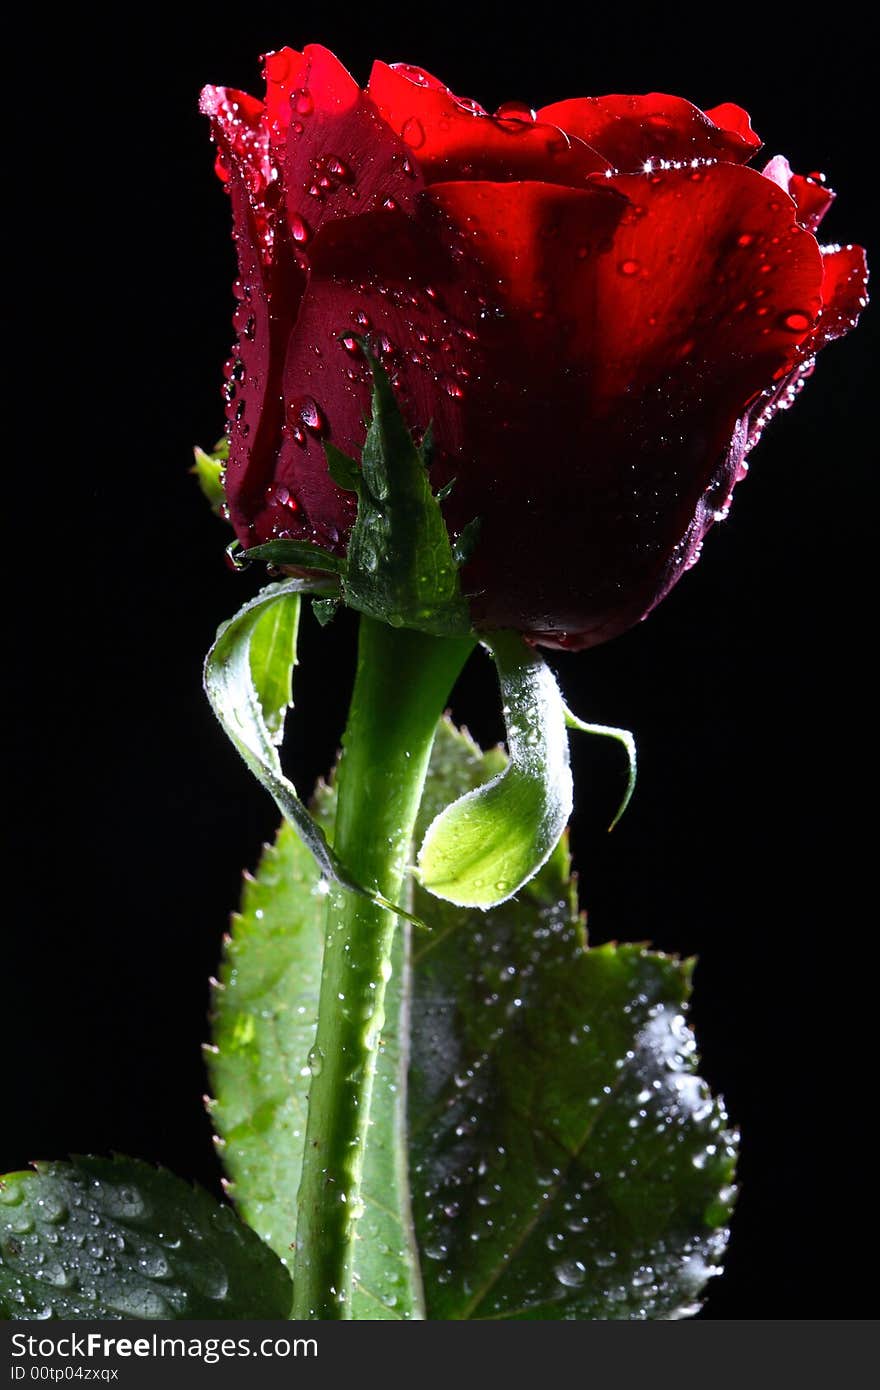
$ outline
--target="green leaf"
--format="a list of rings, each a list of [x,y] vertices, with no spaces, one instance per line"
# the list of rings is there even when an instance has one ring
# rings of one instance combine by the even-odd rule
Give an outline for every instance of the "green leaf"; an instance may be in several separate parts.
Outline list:
[[[214,450],[209,453],[196,446],[193,451],[195,461],[191,471],[195,476],[203,495],[209,503],[213,512],[219,517],[226,519],[224,512],[226,501],[224,482],[225,470],[229,453],[228,439],[223,438],[215,446]]]
[[[225,1206],[171,1174],[133,1159],[77,1157],[69,1162],[38,1163],[33,1172],[13,1173],[0,1180],[0,1317],[18,1319],[278,1319],[289,1315],[292,1293],[289,1276],[276,1256]]]
[[[359,885],[332,852],[321,829],[297,795],[294,785],[283,775],[277,746],[282,738],[285,712],[290,702],[291,685],[301,593],[323,593],[323,585],[300,579],[290,579],[268,586],[246,604],[233,619],[222,625],[204,663],[204,682],[206,693],[218,720],[251,771],[272,796],[281,811],[314,856],[323,875],[397,913],[403,912],[378,894]]]
[[[275,566],[285,565],[331,573],[337,572],[343,565],[341,558],[310,543],[295,540],[279,539],[254,546],[240,552],[238,556],[239,565],[254,561],[262,561]]]
[[[246,877],[241,913],[234,918],[213,998],[212,1039],[208,1063],[214,1097],[208,1107],[221,1145],[221,1159],[231,1180],[230,1193],[244,1218],[290,1267],[292,1255],[321,974],[326,881],[320,878],[314,860],[285,823],[274,845],[266,846],[254,878]],[[353,1299],[354,1316],[364,1319],[418,1317],[418,1269],[413,1250],[401,1146],[402,1109],[406,1095],[404,1063],[396,1038],[407,931],[398,931],[392,977],[386,995],[386,1024],[383,1031],[362,1194],[365,1211],[360,1223],[360,1260]],[[322,785],[312,810],[330,837],[335,810],[335,792]]]
[[[399,932],[375,1087],[365,1171],[354,1316],[363,1319],[422,1316],[421,1281],[430,1318],[664,1318],[690,1315],[721,1254],[732,1193],[733,1143],[723,1112],[694,1073],[693,1041],[684,1019],[692,966],[637,946],[586,948],[564,838],[520,896],[485,915],[415,895],[433,931],[415,935],[412,980],[407,980],[407,933]],[[241,918],[235,920],[215,999],[212,1114],[239,1210],[284,1260],[293,1239],[322,954],[323,886],[316,865],[286,825],[246,886]],[[454,798],[498,777],[507,764],[500,748],[484,753],[445,720],[438,731],[421,819],[424,825]],[[399,1039],[401,1017],[412,1016],[408,1148],[403,1132],[407,1079]],[[321,787],[314,810],[329,836],[334,810],[333,790]],[[409,1191],[411,1180],[421,1259],[414,1257]]]
[[[414,1208],[429,1319],[666,1319],[692,1315],[707,1278],[718,1271],[733,1194],[734,1142],[723,1111],[694,1072],[696,1048],[685,1018],[692,965],[632,944],[587,949],[563,841],[520,897],[485,915],[430,901],[418,890],[414,904],[431,920],[432,934],[417,938],[414,954],[409,1119]],[[473,786],[496,774],[497,762],[448,728],[438,740],[423,817],[427,821],[455,787]]]
[[[503,771],[485,785],[470,791],[440,812],[427,829],[418,858],[419,882],[433,895],[456,904],[487,909],[508,899],[535,875],[558,842],[572,810],[572,782],[564,706],[554,676],[540,656],[513,633],[499,633],[486,640],[495,657],[502,692],[510,760]]]
[[[366,352],[373,376],[372,415],[363,449],[360,468],[338,450],[327,445],[327,464],[338,485],[359,494],[357,517],[350,536],[342,582],[347,604],[363,613],[396,626],[406,626],[439,636],[466,635],[470,630],[469,608],[461,592],[457,563],[439,502],[432,493],[428,473],[429,437],[417,448],[403,419],[384,368]]]

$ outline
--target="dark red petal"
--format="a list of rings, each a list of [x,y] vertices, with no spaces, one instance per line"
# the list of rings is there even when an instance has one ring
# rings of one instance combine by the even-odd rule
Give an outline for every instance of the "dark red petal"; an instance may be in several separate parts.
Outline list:
[[[797,207],[799,223],[811,232],[815,232],[836,197],[835,193],[823,183],[820,176],[802,176],[793,174],[787,159],[780,155],[770,160],[761,172],[764,177],[774,182],[790,196]]]
[[[744,146],[753,153],[760,149],[762,142],[751,126],[750,116],[743,108],[733,103],[723,103],[706,110],[705,114],[712,123],[732,135],[738,136]]]
[[[469,326],[478,316],[478,304],[470,302],[469,267],[456,264],[432,227],[397,212],[380,211],[327,225],[314,245],[307,290],[285,360],[282,391],[288,406],[287,427],[275,468],[276,494],[253,498],[255,506],[249,518],[259,539],[282,537],[310,539],[341,551],[356,508],[353,496],[337,489],[328,474],[323,444],[328,439],[349,454],[360,457],[370,399],[370,377],[357,340],[365,335],[389,372],[411,427],[423,429],[430,419],[442,434],[448,450],[457,436],[463,382],[469,374],[476,336]],[[439,484],[451,476],[442,461],[434,474]]]
[[[294,243],[305,250],[324,222],[365,214],[378,208],[411,208],[423,181],[406,145],[381,118],[374,105],[332,53],[318,45],[308,45],[304,51],[306,66],[299,74],[303,84],[294,91],[283,171],[287,224]]]
[[[476,103],[458,98],[434,78],[416,84],[409,74],[414,70],[375,62],[367,90],[386,121],[408,145],[429,183],[456,179],[533,180],[583,187],[591,174],[604,171],[609,163],[580,139],[572,137],[551,122],[536,122],[524,108],[520,114],[490,116]]]
[[[263,126],[264,107],[261,102],[245,93],[219,86],[206,85],[200,95],[199,110],[211,120],[212,137],[219,148],[216,171],[223,182],[228,182],[231,164],[238,164],[247,182],[255,183],[268,178],[268,145]]]
[[[749,412],[749,450],[757,443],[767,425],[779,411],[790,408],[813,371],[816,353],[829,342],[848,333],[857,323],[861,309],[867,304],[867,265],[864,251],[861,247],[848,246],[844,248],[822,248],[823,272],[822,294],[823,308],[817,323],[800,345],[797,357],[790,370],[781,368],[775,373],[771,384],[754,403]]]
[[[218,149],[216,170],[224,182],[229,183],[234,172],[238,177],[248,197],[250,222],[257,236],[260,255],[266,264],[272,260],[278,229],[278,170],[270,151],[262,103],[247,94],[231,89],[207,85],[200,95],[200,110],[211,119],[212,135]]]
[[[623,172],[641,170],[648,161],[690,162],[695,159],[717,159],[739,163],[746,162],[760,144],[740,108],[727,105],[714,108],[714,119],[684,99],[660,93],[644,95],[613,95],[591,98],[576,98],[556,103],[538,110],[538,120],[554,124],[591,145]]]
[[[733,166],[614,178],[611,187],[627,194],[631,204],[612,233],[585,221],[576,247],[564,216],[548,217],[534,194],[516,186],[454,184],[429,190],[469,238],[487,270],[487,283],[503,281],[503,318],[488,325],[486,355],[494,368],[475,413],[466,417],[464,458],[479,459],[492,516],[468,572],[489,591],[473,605],[485,625],[510,624],[574,645],[589,645],[622,631],[658,601],[697,556],[704,533],[726,505],[746,448],[745,414],[750,400],[793,360],[820,307],[821,262],[815,241],[795,225],[791,201],[775,196],[758,173]],[[554,537],[552,578],[546,563],[524,570],[531,534]],[[458,470],[464,492],[468,485],[464,461]]]
[[[828,342],[843,336],[856,326],[861,311],[868,303],[867,291],[868,271],[865,252],[860,246],[822,248],[824,275],[822,290],[823,308],[820,320],[806,346],[810,352],[816,352]]]
[[[256,210],[239,166],[231,166],[229,182],[239,274],[235,289],[238,302],[233,321],[238,338],[227,368],[226,411],[230,451],[226,480],[227,499],[237,535],[247,544],[252,543],[251,520],[271,482],[282,428],[281,377],[288,336],[296,317],[304,284],[303,274],[294,263],[283,235],[275,239],[270,257],[266,253],[262,214]]]

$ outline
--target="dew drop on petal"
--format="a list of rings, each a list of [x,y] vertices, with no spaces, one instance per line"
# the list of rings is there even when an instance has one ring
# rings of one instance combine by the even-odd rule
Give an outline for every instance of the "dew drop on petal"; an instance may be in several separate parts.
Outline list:
[[[802,311],[796,310],[784,315],[782,319],[782,326],[789,331],[796,333],[804,332],[810,328],[812,321],[811,317]]]
[[[310,396],[305,395],[296,398],[292,401],[289,407],[291,418],[298,421],[307,429],[319,435],[325,433],[327,429],[327,422],[317,402]]]
[[[423,125],[417,117],[410,117],[405,122],[401,131],[402,139],[413,149],[419,149],[425,142],[426,137]]]
[[[304,219],[297,214],[293,214],[290,220],[291,234],[295,243],[302,245],[307,244],[311,237],[311,231]]]

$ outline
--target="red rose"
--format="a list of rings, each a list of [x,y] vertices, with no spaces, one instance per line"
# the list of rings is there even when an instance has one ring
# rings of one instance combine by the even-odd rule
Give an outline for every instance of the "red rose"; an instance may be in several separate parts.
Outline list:
[[[704,113],[682,99],[660,94],[571,99],[533,112],[517,103],[490,115],[419,68],[377,62],[364,91],[324,47],[268,54],[265,101],[215,86],[202,93],[232,201],[239,260],[237,346],[228,367],[229,461],[226,492],[235,531],[245,547],[278,537],[305,539],[342,553],[355,501],[331,482],[322,441],[359,456],[370,382],[356,337],[367,334],[391,375],[404,415],[416,431],[434,422],[433,484],[457,480],[444,509],[452,531],[480,516],[479,541],[462,577],[477,627],[517,629],[548,645],[584,647],[606,640],[645,616],[695,560],[709,526],[725,514],[750,448],[773,413],[791,402],[821,346],[852,328],[865,295],[866,266],[860,247],[821,248],[813,234],[834,196],[817,177],[796,176],[780,156],[759,171],[745,167],[760,147],[744,111],[728,103]]]

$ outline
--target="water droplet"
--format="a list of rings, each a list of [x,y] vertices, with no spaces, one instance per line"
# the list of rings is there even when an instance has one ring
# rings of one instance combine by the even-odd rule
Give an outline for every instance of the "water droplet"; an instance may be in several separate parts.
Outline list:
[[[328,427],[326,419],[316,401],[310,396],[303,396],[295,398],[289,405],[289,412],[291,419],[298,421],[308,430],[318,435],[326,433]]]
[[[633,276],[637,274],[640,268],[640,261],[633,259],[626,259],[619,263],[618,269],[621,274],[627,277]]]
[[[138,1269],[149,1278],[167,1278],[172,1272],[169,1264],[160,1252],[146,1254],[138,1260]]]
[[[293,214],[290,220],[291,234],[295,243],[300,245],[304,245],[308,243],[312,235],[311,230],[303,218],[297,214]]]
[[[810,328],[812,322],[812,318],[804,312],[799,310],[789,312],[782,317],[782,326],[789,331],[796,333],[804,332]]]
[[[304,116],[310,115],[314,110],[314,101],[310,92],[306,89],[302,89],[292,94],[291,99],[291,104],[298,114]]]
[[[60,1222],[68,1216],[68,1207],[62,1198],[55,1193],[47,1192],[44,1196],[40,1197],[36,1203],[39,1217],[43,1220],[55,1224]]]
[[[501,120],[506,123],[532,125],[536,119],[536,112],[524,102],[516,101],[508,101],[499,106],[495,114]]]
[[[586,1268],[580,1260],[570,1260],[562,1262],[554,1267],[554,1274],[559,1283],[566,1287],[578,1287],[583,1284],[586,1276]]]
[[[749,247],[755,242],[755,238],[754,234],[744,233],[737,238],[737,245],[743,248]]]
[[[415,117],[410,117],[404,124],[401,131],[402,137],[411,148],[418,149],[425,143],[425,132],[421,122]]]
[[[141,1288],[123,1289],[113,1289],[107,1299],[108,1307],[139,1320],[172,1319],[176,1313],[162,1297],[153,1291]]]

